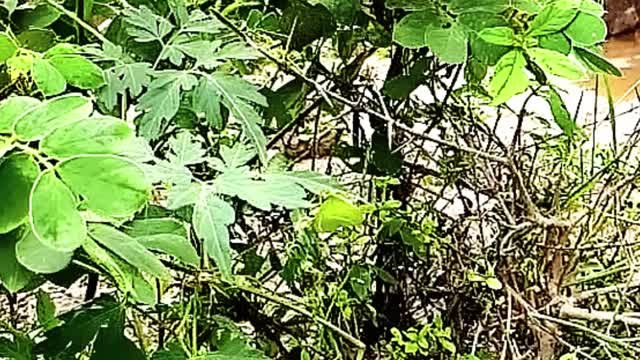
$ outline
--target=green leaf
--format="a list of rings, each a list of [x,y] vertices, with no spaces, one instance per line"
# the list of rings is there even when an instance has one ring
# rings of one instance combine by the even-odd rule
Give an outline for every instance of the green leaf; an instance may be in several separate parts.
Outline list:
[[[246,201],[254,207],[267,211],[271,209],[272,204],[282,206],[286,208],[298,208],[307,207],[311,204],[304,199],[306,195],[302,187],[296,185],[296,183],[290,180],[284,182],[280,181],[259,181],[252,179],[252,175],[247,168],[234,168],[226,170],[214,180],[214,186],[218,192],[231,196],[236,196]]]
[[[129,35],[133,36],[137,42],[149,42],[158,41],[162,42],[162,39],[172,31],[173,25],[166,19],[155,14],[145,6],[141,6],[138,8],[132,7],[128,8],[123,12],[125,16],[124,21],[131,26],[126,28]]]
[[[53,6],[46,4],[42,4],[35,7],[28,8],[24,11],[21,11],[17,17],[16,22],[18,26],[23,29],[32,28],[45,28],[57,21],[60,16],[60,12]]]
[[[322,204],[315,217],[314,222],[316,229],[320,232],[333,232],[342,227],[348,227],[361,225],[365,219],[362,212],[360,209],[349,202],[339,197],[331,196]]]
[[[136,237],[136,240],[148,249],[159,251],[172,256],[185,263],[197,267],[200,263],[200,258],[197,253],[197,252],[187,238],[173,234],[157,234],[155,235],[151,235]]]
[[[441,60],[446,63],[453,64],[459,64],[465,62],[467,58],[467,34],[461,26],[454,22],[449,28],[443,28],[427,27],[426,34],[427,44],[431,51]]]
[[[499,45],[510,46],[515,44],[515,34],[512,28],[508,27],[496,27],[492,28],[488,28],[480,31],[478,35],[480,38],[488,43]]]
[[[363,266],[355,265],[349,273],[349,283],[352,289],[358,297],[362,300],[366,300],[369,294],[371,288],[372,282],[371,274],[369,268]]]
[[[580,11],[594,15],[598,17],[602,17],[605,13],[604,7],[603,7],[602,3],[599,2],[594,0],[582,0],[582,1],[579,8]]]
[[[209,353],[205,355],[193,358],[190,360],[268,360],[269,358],[259,351],[250,347],[244,340],[238,337],[235,337],[223,343],[216,352]]]
[[[46,136],[42,141],[39,148],[48,155],[60,158],[70,157],[75,155],[90,154],[112,154],[116,155],[121,153],[131,145],[134,136],[133,131],[125,122],[117,118],[104,116],[83,119],[73,123],[68,124],[58,128]]]
[[[495,277],[491,277],[486,279],[485,278],[485,283],[487,286],[488,287],[493,290],[501,290],[503,287],[502,283],[496,278]]]
[[[497,63],[493,77],[489,85],[489,92],[493,99],[493,104],[498,105],[505,102],[514,96],[523,92],[529,87],[529,80],[525,69],[526,61],[521,51],[516,49],[511,51],[503,56]]]
[[[542,36],[538,39],[540,47],[546,49],[556,51],[564,55],[568,55],[571,51],[572,47],[571,41],[562,32],[559,32],[548,35]]]
[[[34,81],[42,93],[46,96],[52,96],[57,95],[65,91],[67,82],[62,74],[51,64],[49,60],[41,59],[34,59],[31,70]]]
[[[421,48],[427,46],[427,29],[431,27],[438,27],[442,25],[441,20],[435,10],[427,10],[411,13],[404,17],[394,26],[393,33],[394,40],[404,47],[407,48]]]
[[[221,95],[216,90],[212,82],[205,77],[200,77],[198,84],[193,93],[192,100],[194,111],[199,114],[203,114],[208,123],[213,127],[218,130],[222,129],[224,124],[221,112]]]
[[[0,158],[0,184],[10,191],[4,191],[0,205],[0,234],[9,232],[21,225],[27,219],[29,211],[29,196],[33,185],[40,172],[37,164],[30,156],[23,154],[16,154],[5,158]]]
[[[212,88],[219,94],[225,107],[229,110],[235,119],[239,121],[242,126],[244,135],[251,141],[257,150],[260,160],[264,165],[268,161],[266,149],[266,138],[260,127],[262,120],[260,116],[250,104],[253,103],[263,106],[267,106],[266,99],[263,95],[259,93],[256,87],[240,78],[217,72],[207,76],[207,80]]]
[[[4,33],[0,33],[0,62],[4,62],[15,55],[18,49],[18,48],[8,35]]]
[[[479,12],[483,12],[498,13],[502,12],[508,8],[512,0],[485,0],[481,1],[473,0],[448,0],[448,6],[450,11],[457,14],[462,14],[469,13],[476,14]]]
[[[599,16],[583,12],[579,12],[577,16],[563,32],[573,41],[578,44],[588,46],[597,44],[606,40],[607,30],[606,24],[603,19]]]
[[[394,40],[406,48],[419,48],[427,46],[438,58],[444,62],[453,64],[465,62],[467,55],[467,34],[462,26],[455,22],[446,24],[432,11],[422,11],[409,14],[402,19],[394,28]]]
[[[263,177],[265,181],[272,182],[293,183],[301,186],[308,191],[316,195],[338,193],[344,192],[344,190],[333,178],[316,172],[308,171],[285,171],[283,172],[267,172]]]
[[[151,305],[155,304],[156,298],[155,290],[142,275],[139,270],[135,268],[109,251],[101,247],[89,237],[83,245],[83,249],[94,263],[105,269],[107,273],[111,276],[117,285],[120,291],[129,296],[135,301]]]
[[[14,339],[13,341],[9,341],[8,339],[4,338],[0,338],[0,358],[4,359],[23,360],[34,360],[34,355],[32,354],[33,342],[26,336],[18,333],[13,335]]]
[[[40,288],[36,294],[37,303],[36,304],[36,313],[38,322],[42,328],[46,331],[58,325],[60,322],[56,317],[56,307],[48,293],[41,290]]]
[[[0,284],[4,286],[10,293],[15,293],[19,291],[29,284],[32,279],[34,274],[20,264],[17,260],[15,254],[15,249],[17,241],[18,231],[6,234],[0,234]]]
[[[126,225],[125,232],[132,237],[140,237],[166,234],[177,235],[183,237],[187,237],[187,231],[183,223],[172,218],[151,218],[147,219],[143,219],[135,220]]]
[[[539,48],[528,49],[528,53],[532,60],[546,72],[554,75],[563,77],[570,80],[578,80],[584,78],[585,74],[581,65],[570,58],[556,51]]]
[[[213,193],[203,190],[198,201],[195,206],[193,216],[193,224],[196,234],[203,242],[204,248],[209,256],[213,259],[223,276],[228,279],[232,275],[229,233],[227,227],[235,221],[235,213],[232,207]]]
[[[116,218],[126,218],[132,215],[145,205],[149,197],[150,187],[146,180],[144,172],[134,163],[124,158],[108,155],[85,155],[72,158],[61,163],[58,169],[61,177],[75,193],[80,194],[83,198],[87,207],[99,215]]]
[[[40,101],[34,98],[23,96],[12,96],[0,102],[0,133],[9,134],[13,132],[13,128],[15,123],[20,117],[40,104]]]
[[[157,259],[155,255],[148,250],[140,243],[126,234],[117,230],[110,226],[102,224],[92,224],[89,228],[89,235],[96,241],[117,255],[136,268],[143,272],[163,280],[171,279],[171,275],[168,269]]]
[[[206,152],[202,147],[202,143],[188,131],[184,131],[177,134],[176,137],[169,140],[169,145],[173,154],[169,154],[168,158],[171,163],[178,165],[190,165],[203,162]]]
[[[530,36],[538,36],[545,35],[557,32],[561,30],[571,23],[577,15],[581,0],[558,0],[552,2],[545,6],[541,12],[534,18],[530,24],[527,34]]]
[[[93,110],[93,107],[90,99],[74,94],[57,97],[45,102],[31,111],[26,113],[16,121],[14,128],[15,134],[22,140],[32,141],[41,139],[46,134],[59,127],[88,117]]]
[[[125,314],[124,309],[116,316],[112,317],[105,327],[101,327],[93,345],[93,352],[89,360],[113,360],[116,353],[119,360],[146,360],[147,358],[143,352],[125,335]]]
[[[145,137],[152,139],[159,136],[160,126],[164,120],[170,120],[176,115],[179,110],[182,90],[187,91],[192,89],[197,83],[197,78],[188,72],[178,71],[164,71],[156,74],[159,76],[150,84],[148,90],[139,100],[137,107],[138,110],[145,112],[144,121],[151,124],[143,124],[148,128],[153,129],[153,131],[146,131],[142,128],[142,132],[146,132]]]
[[[105,84],[102,69],[90,61],[83,57],[78,55],[59,55],[50,58],[49,62],[54,66],[69,84],[81,89],[96,89]]]
[[[600,73],[608,74],[616,76],[623,76],[622,72],[614,65],[605,58],[598,54],[588,49],[579,47],[575,47],[574,52],[577,58],[590,70],[595,72]]]
[[[192,205],[196,203],[202,186],[198,183],[187,183],[176,185],[170,188],[167,195],[167,203],[166,207],[171,210],[176,210],[186,206]]]
[[[393,9],[401,9],[409,11],[426,10],[435,10],[435,6],[433,0],[386,0],[384,3],[386,8]]]
[[[63,252],[70,252],[81,246],[86,238],[86,223],[76,209],[76,200],[72,193],[63,182],[58,179],[53,171],[48,171],[41,174],[34,184],[30,199],[30,217],[33,233],[41,243],[50,248]]]
[[[86,348],[93,340],[100,329],[107,324],[114,318],[118,316],[122,310],[120,306],[114,299],[109,296],[103,296],[77,310],[66,313],[59,318],[63,321],[62,325],[54,328],[43,335],[47,338],[36,346],[36,352],[40,354],[45,354],[49,357],[54,357],[59,354],[66,354],[66,358],[75,356],[76,353]]]
[[[51,248],[43,243],[29,230],[16,245],[16,256],[19,262],[26,268],[36,273],[43,274],[48,274],[55,273],[62,270],[68,266],[71,261],[73,256],[73,252],[64,252],[60,251],[56,248]]]
[[[566,106],[564,102],[556,90],[552,88],[550,88],[546,97],[547,102],[554,117],[554,120],[567,136],[572,137],[577,127]]]

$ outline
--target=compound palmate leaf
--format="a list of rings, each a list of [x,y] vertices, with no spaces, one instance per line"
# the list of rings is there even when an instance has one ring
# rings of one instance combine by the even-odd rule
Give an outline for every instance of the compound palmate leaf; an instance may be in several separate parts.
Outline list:
[[[34,185],[30,198],[30,219],[33,232],[37,239],[46,246],[65,252],[70,252],[81,246],[86,238],[86,228],[85,221],[76,209],[77,201],[73,194],[65,184],[57,178],[54,171],[48,171],[41,174]]]
[[[207,253],[212,258],[222,274],[226,278],[230,278],[232,273],[231,264],[231,251],[229,237],[229,233],[227,227],[235,221],[235,212],[231,206],[214,193],[203,189],[195,206],[193,216],[193,225],[197,236],[202,240]]]
[[[240,78],[217,72],[206,77],[206,80],[214,91],[220,95],[222,103],[241,124],[245,135],[254,145],[261,160],[265,165],[267,161],[266,144],[266,138],[260,127],[262,120],[260,116],[250,104],[253,103],[263,106],[268,105],[265,97],[258,92],[256,87]]]
[[[146,202],[149,196],[150,188],[144,173],[138,165],[124,158],[110,155],[83,155],[67,159],[59,165],[58,171],[62,179],[76,193],[81,195],[84,199],[87,207],[94,212],[100,215],[113,218],[127,218],[139,210]]]

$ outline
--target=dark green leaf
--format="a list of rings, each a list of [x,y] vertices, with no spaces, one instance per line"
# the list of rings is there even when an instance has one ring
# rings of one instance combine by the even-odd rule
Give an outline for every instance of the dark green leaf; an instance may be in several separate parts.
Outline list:
[[[32,279],[34,274],[22,266],[17,260],[15,254],[15,248],[17,241],[17,237],[20,236],[19,231],[18,230],[7,234],[0,234],[0,284],[4,286],[10,293],[15,293],[19,291],[29,284]],[[1,349],[0,354],[2,354]]]
[[[4,62],[15,55],[18,49],[16,45],[6,33],[0,33],[0,63]]]
[[[0,202],[0,234],[9,232],[21,225],[27,219],[29,210],[29,197],[33,185],[40,172],[37,163],[30,156],[23,154],[17,154],[4,158],[0,158],[0,184],[10,191],[4,192],[2,202]]]
[[[60,322],[56,317],[56,307],[48,293],[43,291],[40,289],[36,294],[37,303],[36,304],[36,310],[37,318],[38,322],[42,328],[46,331],[58,325]]]
[[[607,59],[596,53],[590,50],[583,48],[579,47],[575,47],[574,50],[577,57],[585,66],[592,71],[600,73],[609,74],[616,76],[623,76],[622,72],[614,65],[610,63]]]
[[[547,94],[546,99],[552,113],[556,122],[566,135],[572,137],[577,127],[566,106],[564,102],[556,90],[552,88],[550,88]]]

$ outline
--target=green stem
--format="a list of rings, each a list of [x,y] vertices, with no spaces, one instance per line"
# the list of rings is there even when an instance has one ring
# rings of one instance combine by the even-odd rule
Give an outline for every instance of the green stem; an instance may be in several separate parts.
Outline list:
[[[237,283],[233,285],[243,291],[245,291],[264,298],[273,302],[279,304],[299,313],[329,328],[342,337],[357,347],[363,349],[367,346],[361,341],[332,323],[320,317],[315,315],[303,308],[291,303],[289,300],[276,295],[267,293],[247,285]]]
[[[54,166],[50,163],[48,159],[42,156],[42,154],[38,151],[28,146],[18,143],[14,143],[14,147],[19,149],[23,152],[34,157],[40,164],[45,166],[46,168],[50,170],[54,168]]]
[[[90,33],[99,40],[104,43],[111,42],[107,38],[94,28],[79,17],[75,13],[68,10],[53,0],[46,0],[47,3],[54,7],[65,15],[70,18]]]

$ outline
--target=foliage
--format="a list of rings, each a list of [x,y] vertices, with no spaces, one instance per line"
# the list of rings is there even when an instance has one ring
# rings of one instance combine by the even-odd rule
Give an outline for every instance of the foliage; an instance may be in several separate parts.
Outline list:
[[[601,51],[606,35],[602,4],[592,0],[506,1],[423,0],[155,1],[7,1],[0,2],[0,182],[4,190],[0,204],[0,288],[7,300],[0,312],[0,358],[165,359],[486,359],[537,356],[543,359],[615,356],[633,358],[640,353],[626,328],[636,325],[626,287],[615,306],[604,297],[621,289],[618,274],[630,275],[627,284],[633,284],[633,245],[619,245],[625,231],[619,221],[635,222],[636,210],[621,203],[634,192],[637,173],[626,163],[634,154],[637,132],[625,144],[608,149],[588,148],[587,134],[565,102],[563,80],[582,80],[590,76],[622,75]],[[541,118],[526,111],[531,98],[545,102],[556,125],[537,132],[527,130]],[[53,284],[66,290],[86,275],[84,302],[71,306],[60,304]],[[518,128],[511,140],[497,134],[501,115],[510,109]],[[37,306],[27,320],[20,319],[18,301],[33,297]],[[514,97],[525,99],[519,115],[512,108]],[[579,320],[601,321],[612,313],[608,327]],[[585,303],[601,311],[585,315]],[[381,79],[379,64],[389,64]],[[603,241],[612,248],[590,244]]]

